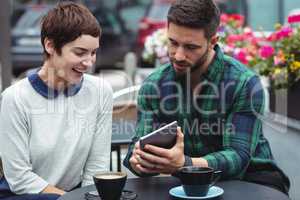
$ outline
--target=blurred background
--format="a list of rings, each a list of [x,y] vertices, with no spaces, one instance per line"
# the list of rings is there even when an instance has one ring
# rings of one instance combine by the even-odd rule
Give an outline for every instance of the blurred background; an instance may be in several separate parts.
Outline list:
[[[92,72],[98,73],[102,70],[109,69],[124,69],[124,61],[125,55],[129,52],[135,52],[138,62],[138,67],[154,67],[141,62],[140,56],[144,46],[145,38],[158,29],[166,26],[166,16],[171,0],[82,0],[76,2],[81,2],[87,6],[93,13],[99,21],[103,29],[103,35],[101,39],[101,47],[98,53],[97,63]],[[42,61],[42,47],[40,43],[40,21],[42,16],[58,1],[52,0],[10,0],[11,48],[12,71],[14,76],[17,77],[29,68],[34,68],[41,65]],[[266,0],[262,1],[258,0],[215,0],[219,7],[223,13],[237,13],[245,16],[245,26],[250,26],[255,30],[262,29],[266,31],[274,30],[274,24],[277,23],[285,24],[288,14],[295,11],[300,8],[299,0]]]

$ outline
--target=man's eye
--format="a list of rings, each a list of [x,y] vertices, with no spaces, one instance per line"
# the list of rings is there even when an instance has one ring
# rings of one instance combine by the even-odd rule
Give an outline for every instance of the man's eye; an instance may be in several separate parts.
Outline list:
[[[188,45],[184,47],[187,49],[190,50],[195,50],[199,47],[191,45]]]
[[[173,46],[178,46],[178,43],[172,40],[169,40],[169,43]]]

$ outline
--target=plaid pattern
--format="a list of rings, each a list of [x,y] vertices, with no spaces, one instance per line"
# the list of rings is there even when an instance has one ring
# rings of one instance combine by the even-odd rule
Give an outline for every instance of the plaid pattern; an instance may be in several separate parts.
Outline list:
[[[185,135],[184,140],[185,147],[184,151],[186,155],[193,157],[202,157],[207,160],[210,167],[223,171],[223,178],[242,178],[246,170],[250,168],[255,170],[260,168],[270,170],[277,170],[281,171],[274,162],[273,157],[268,142],[263,135],[262,130],[262,122],[256,115],[263,115],[264,105],[264,93],[258,76],[248,68],[234,59],[223,54],[218,46],[215,46],[216,55],[207,72],[198,79],[201,80],[201,96],[198,94],[192,94],[187,76],[178,78],[174,70],[170,64],[163,66],[158,69],[146,79],[140,90],[138,98],[138,117],[136,129],[136,134],[130,147],[124,165],[133,171],[130,166],[129,161],[134,143],[142,136],[167,123],[177,120]]]

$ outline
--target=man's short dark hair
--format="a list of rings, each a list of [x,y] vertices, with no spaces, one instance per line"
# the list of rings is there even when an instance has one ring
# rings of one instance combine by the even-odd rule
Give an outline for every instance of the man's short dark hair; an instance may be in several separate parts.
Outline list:
[[[217,31],[220,21],[220,12],[218,8],[212,0],[176,0],[171,6],[168,12],[168,24],[173,23],[177,25],[184,26],[189,28],[202,29],[204,30],[205,36],[208,39],[214,35]]]
[[[66,44],[75,40],[83,34],[90,35],[94,37],[100,37],[101,33],[101,29],[99,24],[97,20],[89,10],[89,9],[81,4],[68,1],[59,3],[44,16],[41,23],[41,41],[44,48],[44,53],[48,59],[49,55],[45,50],[44,41],[46,37],[54,42],[54,47],[58,54],[61,54],[61,48]]]

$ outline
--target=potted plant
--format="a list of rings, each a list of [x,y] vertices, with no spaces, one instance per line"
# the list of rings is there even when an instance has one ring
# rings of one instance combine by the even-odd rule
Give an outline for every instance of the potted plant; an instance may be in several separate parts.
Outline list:
[[[276,50],[275,55],[273,56],[271,61],[274,63],[272,70],[270,72],[271,81],[272,85],[270,93],[271,105],[271,111],[281,114],[293,119],[300,120],[300,110],[296,108],[298,107],[298,102],[300,98],[300,27],[295,26],[295,24],[300,22],[300,14],[297,15],[289,16],[288,21],[291,24],[288,26],[283,26],[277,25],[276,30],[269,38],[273,45]]]
[[[271,111],[299,120],[300,120],[300,111],[296,109],[297,107],[297,102],[300,98],[300,27],[295,26],[295,23],[300,23],[300,15],[289,16],[288,20],[289,24],[284,26],[277,24],[274,32],[254,32],[248,27],[243,27],[244,19],[241,15],[221,15],[221,24],[219,30],[221,44],[223,51],[251,68],[261,75],[263,84],[265,86],[265,90],[269,87],[270,92],[266,92],[267,102],[267,107],[270,102],[270,107]]]

